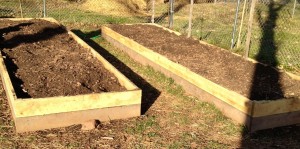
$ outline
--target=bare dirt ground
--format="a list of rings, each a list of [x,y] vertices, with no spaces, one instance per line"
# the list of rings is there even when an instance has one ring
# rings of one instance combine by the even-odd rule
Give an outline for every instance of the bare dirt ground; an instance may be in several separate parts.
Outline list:
[[[208,79],[229,89],[239,93],[247,97],[252,100],[273,100],[287,98],[300,98],[300,81],[293,80],[287,75],[285,73],[279,72],[271,67],[253,63],[245,60],[240,56],[235,55],[226,50],[215,47],[202,44],[197,40],[189,39],[184,36],[179,36],[152,25],[110,25],[111,28],[121,34],[134,40],[148,48],[167,57],[173,61],[182,65]]]
[[[81,47],[67,32],[63,27],[56,24],[41,20],[17,21],[1,20],[0,25],[0,31],[2,38],[0,48],[6,64],[16,92],[19,98],[32,97],[43,97],[62,96],[104,92],[126,90],[118,82],[116,77],[103,67],[104,66],[86,50]]]

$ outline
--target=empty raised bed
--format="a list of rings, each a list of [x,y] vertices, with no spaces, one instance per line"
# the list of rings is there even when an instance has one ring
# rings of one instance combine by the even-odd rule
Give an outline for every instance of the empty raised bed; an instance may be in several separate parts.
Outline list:
[[[10,106],[17,132],[33,131],[37,130],[67,126],[75,124],[84,124],[90,121],[98,120],[102,121],[140,116],[141,98],[141,90],[136,86],[100,55],[72,32],[68,32],[64,27],[51,18],[45,19],[1,19],[0,24],[0,31],[1,35],[0,44],[1,54],[0,65],[0,69],[2,80]]]
[[[102,36],[114,45],[129,54],[135,60],[145,65],[149,65],[170,77],[183,86],[187,92],[200,98],[199,99],[213,103],[227,116],[246,126],[252,131],[299,123],[300,123],[300,82],[297,76],[292,77],[284,72],[278,70],[272,67],[261,64],[251,60],[246,60],[239,56],[221,48],[181,36],[177,33],[157,25],[151,24],[136,24],[132,25],[108,25],[102,27]]]

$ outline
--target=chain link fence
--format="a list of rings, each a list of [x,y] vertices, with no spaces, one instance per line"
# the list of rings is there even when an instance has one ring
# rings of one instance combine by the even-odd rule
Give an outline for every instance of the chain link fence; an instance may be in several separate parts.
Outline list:
[[[138,5],[136,6],[137,2],[131,2],[130,4],[126,4],[124,0],[83,0],[79,1],[61,0],[47,0],[47,16],[52,17],[56,19],[62,23],[68,26],[73,25],[71,26],[76,26],[84,29],[85,25],[99,26],[103,24],[129,23],[144,23],[150,21],[150,11],[146,3]],[[138,1],[144,1],[142,0],[135,0]]]
[[[300,8],[298,0],[259,0],[256,5],[256,9],[254,17],[253,28],[251,39],[250,50],[250,56],[258,60],[271,65],[276,65],[288,69],[297,70],[299,73],[300,67],[300,15]]]
[[[299,74],[300,72],[300,23],[300,7],[299,0],[257,0],[253,16],[252,29],[250,36],[249,57],[253,58],[261,62],[274,66],[291,70]],[[250,12],[251,0],[194,0],[192,18],[192,28],[191,33],[193,37],[232,51],[239,54],[244,55],[246,47],[246,42],[249,22]],[[181,32],[183,35],[188,33],[189,14],[191,5],[189,0],[187,1],[183,1],[177,0],[174,5],[174,12],[172,29]],[[161,21],[155,22],[164,26],[169,26],[167,20]],[[163,11],[170,12],[170,5],[167,3]],[[156,13],[158,8],[154,8]]]
[[[144,0],[46,0],[46,6],[45,15],[48,17],[52,17],[64,24],[71,25],[91,25],[96,24],[98,25],[110,23],[143,23],[150,22],[151,16],[151,9],[148,5]],[[25,17],[31,17],[36,18],[43,17],[44,13],[43,4],[44,0],[0,0],[0,17]],[[143,2],[142,4],[139,2]]]
[[[43,15],[43,0],[0,0],[0,17],[38,17],[36,18],[44,16]]]
[[[91,26],[98,27],[103,24],[112,23],[146,23],[153,22],[173,29],[184,34],[188,33],[190,6],[191,8],[190,0],[46,0],[46,12],[43,8],[43,0],[0,0],[0,17],[43,17],[44,14],[49,17],[53,17],[65,25],[83,29],[87,26]],[[299,0],[257,0],[255,7],[249,54],[250,57],[271,65],[282,67],[291,70],[300,72],[300,7]],[[193,37],[207,42],[243,55],[245,50],[247,35],[247,30],[249,23],[251,0],[194,0],[192,18],[192,28],[191,33]]]

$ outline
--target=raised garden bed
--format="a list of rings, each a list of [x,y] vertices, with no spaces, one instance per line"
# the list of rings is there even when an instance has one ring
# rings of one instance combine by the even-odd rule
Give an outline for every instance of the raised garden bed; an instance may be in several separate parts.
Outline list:
[[[100,55],[72,32],[68,32],[65,28],[53,19],[49,18],[43,19],[29,19],[0,19],[0,31],[1,35],[0,44],[1,53],[0,66],[0,70],[2,81],[11,110],[17,132],[33,131],[38,130],[67,126],[75,124],[92,124],[96,120],[103,121],[133,117],[140,115],[141,107],[141,90],[136,86]]]
[[[102,33],[103,37],[114,45],[127,53],[135,60],[145,65],[150,65],[155,69],[174,79],[177,83],[181,84],[187,92],[200,98],[199,99],[213,103],[227,116],[246,126],[252,131],[300,123],[300,84],[299,77],[294,75],[289,75],[272,67],[261,64],[251,60],[246,60],[239,56],[221,48],[181,36],[177,33],[157,25],[151,24],[137,24],[133,25],[108,25],[102,27]]]

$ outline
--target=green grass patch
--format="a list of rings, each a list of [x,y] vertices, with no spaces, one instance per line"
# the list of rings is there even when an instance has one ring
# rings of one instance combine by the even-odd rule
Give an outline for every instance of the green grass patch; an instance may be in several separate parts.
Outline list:
[[[118,50],[113,47],[108,43],[101,38],[98,38],[96,41],[113,55],[117,58],[121,60],[135,70],[142,76],[147,77],[151,82],[155,82],[154,86],[159,86],[159,88],[175,98],[177,102],[172,106],[174,111],[168,114],[169,120],[170,125],[174,125],[178,124],[182,127],[188,127],[194,123],[199,125],[201,131],[205,130],[209,132],[211,129],[211,127],[217,127],[214,129],[221,129],[224,135],[234,136],[242,133],[245,131],[243,126],[236,125],[229,119],[223,115],[221,111],[217,109],[214,105],[204,102],[199,101],[197,98],[186,94],[182,87],[179,85],[172,79],[166,76],[160,72],[156,71],[150,66],[143,66],[137,63],[124,53]],[[149,137],[154,135],[155,137],[160,133],[158,133],[161,128],[156,125],[152,118],[144,120],[144,122],[138,122],[132,127],[127,128],[127,132],[131,134],[136,134]],[[205,116],[205,121],[201,121],[200,123],[195,122],[195,119],[190,117],[192,113],[203,113]],[[190,144],[177,142],[176,141],[171,145],[167,147],[171,148],[185,147]],[[153,129],[156,131],[152,131],[144,133],[142,133],[149,129]],[[201,124],[205,123],[205,125]]]
[[[150,138],[152,137],[156,137],[158,136],[158,132],[155,131],[159,131],[159,127],[160,128],[157,122],[156,123],[156,118],[154,116],[150,116],[136,122],[135,125],[130,127],[126,128],[126,132],[130,134],[135,135],[146,136]]]
[[[123,17],[107,15],[102,15],[96,12],[88,11],[84,11],[77,9],[64,9],[62,10],[54,11],[50,11],[48,12],[48,16],[50,16],[64,23],[66,22],[68,23],[72,23],[76,22],[86,24],[95,24],[99,25],[104,24],[118,24],[122,23],[139,22],[143,22],[143,19],[141,19],[137,17]]]

